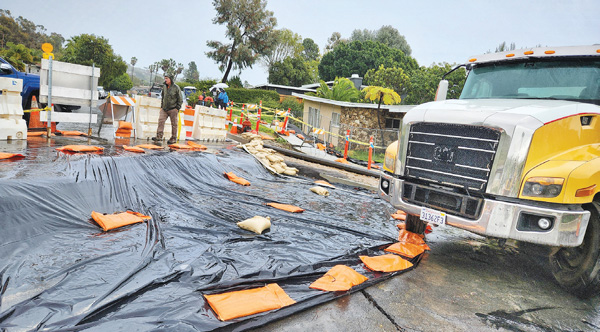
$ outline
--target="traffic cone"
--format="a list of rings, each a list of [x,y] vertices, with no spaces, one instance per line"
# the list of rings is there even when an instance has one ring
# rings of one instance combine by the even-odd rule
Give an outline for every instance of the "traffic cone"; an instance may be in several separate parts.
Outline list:
[[[232,127],[230,133],[233,134],[237,135],[238,134],[237,129],[237,119],[235,119],[232,124]]]
[[[45,127],[40,120],[40,116],[39,111],[30,111],[29,116],[28,128],[31,129],[44,129]],[[35,94],[32,98],[31,105],[31,109],[39,109],[39,106]]]

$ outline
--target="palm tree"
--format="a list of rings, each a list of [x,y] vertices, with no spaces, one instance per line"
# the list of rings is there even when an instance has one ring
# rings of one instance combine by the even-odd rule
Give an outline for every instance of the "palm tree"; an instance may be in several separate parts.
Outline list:
[[[320,83],[320,87],[316,91],[316,96],[327,99],[335,100],[340,101],[347,101],[354,102],[358,100],[359,96],[359,91],[355,87],[353,83],[349,79],[345,78],[336,78],[332,87],[333,88],[329,88],[325,82],[321,80]]]
[[[365,99],[372,101],[378,101],[377,115],[378,119],[379,128],[381,133],[381,142],[383,143],[384,139],[383,130],[381,121],[380,108],[382,103],[386,104],[384,105],[399,104],[401,101],[401,96],[392,89],[382,87],[378,86],[368,86],[362,90],[365,94]]]
[[[131,80],[133,84],[134,71],[135,65],[137,63],[138,59],[136,57],[132,57],[130,62],[132,66],[132,73]]]

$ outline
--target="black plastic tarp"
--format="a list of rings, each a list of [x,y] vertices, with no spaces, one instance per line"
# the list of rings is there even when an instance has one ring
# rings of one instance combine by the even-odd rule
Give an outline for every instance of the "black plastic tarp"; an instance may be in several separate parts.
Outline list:
[[[349,265],[370,279],[352,291],[364,288],[394,274],[368,272],[357,256],[382,254],[384,246],[394,242],[398,233],[394,222],[389,220],[389,207],[370,193],[347,187],[332,189],[329,197],[319,196],[308,190],[314,185],[309,179],[281,177],[270,174],[251,156],[233,149],[224,148],[213,154],[198,152],[157,152],[146,155],[127,153],[111,155],[67,155],[50,152],[53,157],[38,165],[29,158],[23,166],[2,164],[0,178],[0,329],[39,330],[146,330],[167,329],[198,331],[218,329],[243,329],[256,326],[345,294],[341,292],[329,293],[307,288],[310,284],[336,264]],[[297,304],[282,309],[225,322],[220,322],[204,300],[203,295],[262,286],[277,282]],[[89,217],[92,211],[110,213],[126,210],[137,211],[152,217],[151,221],[105,232]],[[256,215],[271,216],[271,230],[259,235],[238,228],[235,223]],[[292,204],[307,209],[303,214],[293,214],[265,206],[269,202]],[[244,187],[227,180],[222,173],[231,171],[250,181],[252,186]]]

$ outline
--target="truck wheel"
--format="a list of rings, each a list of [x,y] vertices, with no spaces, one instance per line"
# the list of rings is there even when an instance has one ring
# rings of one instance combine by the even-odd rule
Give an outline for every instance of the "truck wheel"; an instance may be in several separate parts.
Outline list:
[[[405,223],[406,227],[406,230],[417,234],[424,234],[427,224],[427,223],[421,220],[419,215],[414,215],[408,214],[406,217]]]
[[[592,203],[585,207],[591,214],[584,239],[581,245],[576,247],[561,248],[550,256],[550,263],[552,272],[555,278],[561,286],[581,298],[590,298],[600,293],[600,216],[598,203]]]

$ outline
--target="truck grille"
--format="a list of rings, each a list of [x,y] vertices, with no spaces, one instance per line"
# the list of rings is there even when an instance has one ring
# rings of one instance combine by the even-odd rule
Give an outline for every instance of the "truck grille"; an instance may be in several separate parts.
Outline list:
[[[486,127],[452,124],[428,123],[418,123],[411,125],[405,168],[405,177],[417,179],[428,182],[449,185],[483,193],[487,185],[500,137],[501,131]]]

